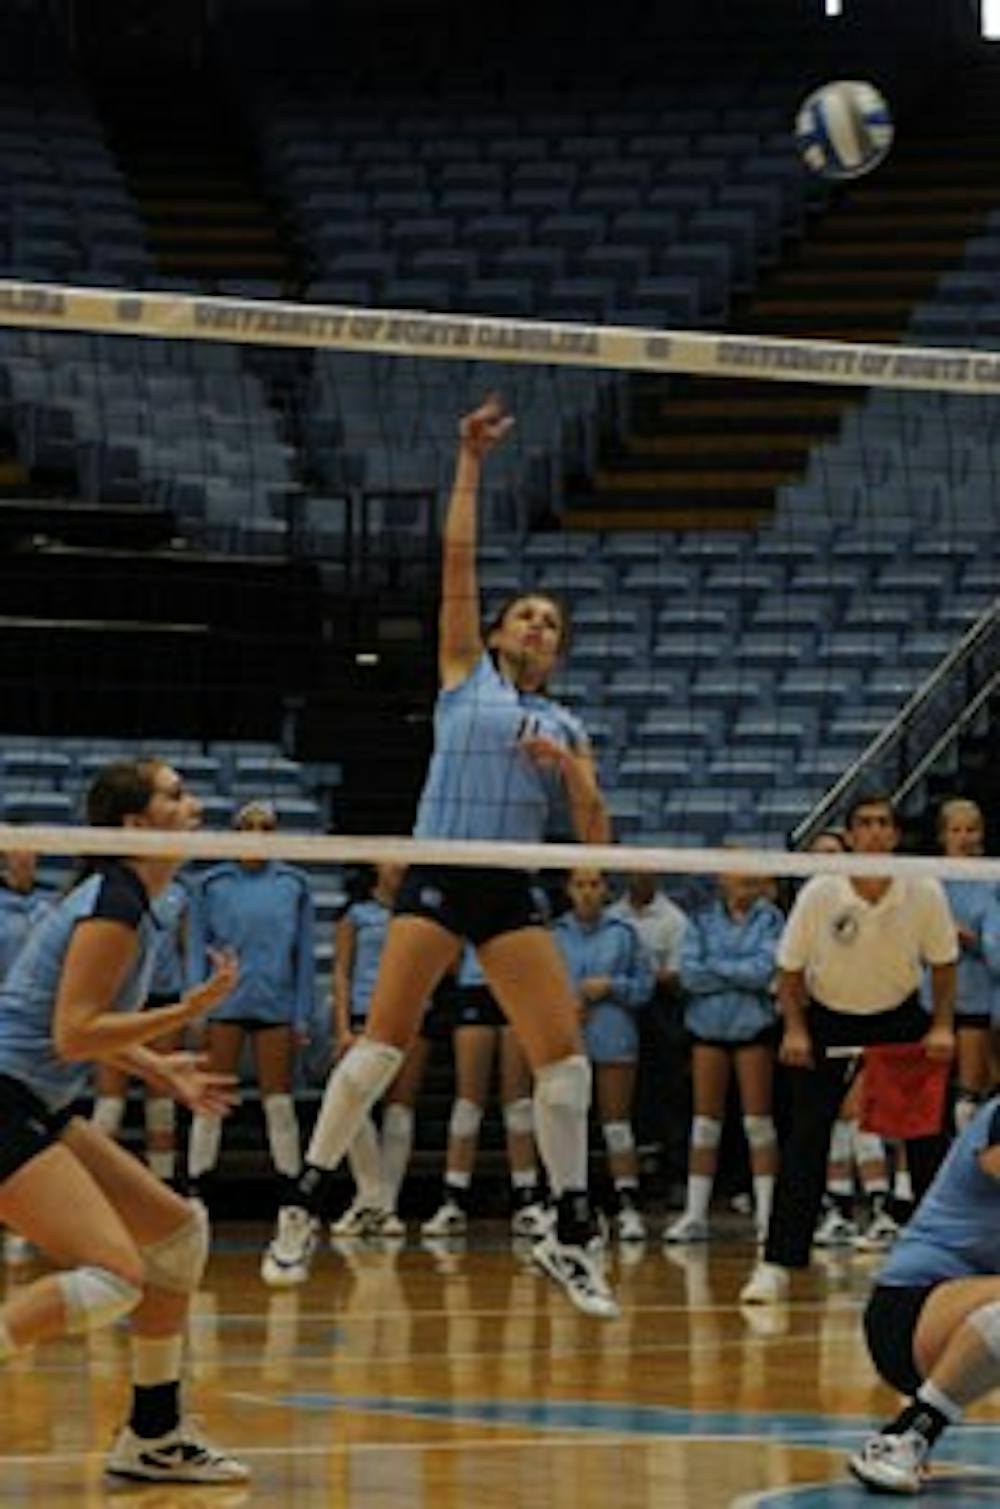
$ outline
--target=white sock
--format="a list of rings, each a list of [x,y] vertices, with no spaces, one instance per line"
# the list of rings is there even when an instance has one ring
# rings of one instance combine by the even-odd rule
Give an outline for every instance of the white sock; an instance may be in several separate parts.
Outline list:
[[[221,1140],[221,1119],[195,1113],[192,1119],[188,1150],[188,1173],[191,1178],[196,1179],[213,1170],[218,1162]]]
[[[714,1177],[709,1175],[689,1174],[687,1182],[687,1190],[686,1213],[699,1221],[707,1221],[714,1182]]]
[[[110,1137],[117,1138],[123,1121],[126,1102],[124,1096],[98,1096],[94,1104],[91,1118],[93,1123]]]
[[[916,1395],[916,1399],[928,1404],[938,1411],[948,1420],[949,1424],[955,1424],[961,1421],[964,1409],[953,1400],[928,1379],[919,1388]]]
[[[377,1132],[370,1115],[364,1118],[347,1152],[347,1158],[356,1186],[358,1203],[366,1209],[382,1209],[385,1198],[381,1150]]]
[[[152,1149],[147,1151],[146,1158],[147,1165],[152,1173],[163,1182],[167,1182],[174,1178],[176,1167],[176,1149]]]
[[[292,1097],[286,1093],[268,1095],[262,1098],[269,1146],[273,1163],[278,1173],[290,1179],[297,1178],[302,1168],[300,1131]]]
[[[414,1135],[414,1113],[411,1108],[400,1103],[392,1103],[384,1108],[381,1132],[381,1144],[385,1198],[388,1208],[395,1209],[411,1155]]]
[[[547,1173],[553,1198],[558,1198],[565,1192],[585,1191],[588,1186],[588,1122],[591,1094],[592,1071],[588,1060],[581,1055],[573,1055],[543,1066],[536,1072],[533,1102],[536,1144]]]
[[[511,1183],[513,1188],[517,1190],[534,1188],[538,1183],[537,1169],[511,1170]]]
[[[755,1225],[758,1232],[763,1233],[767,1231],[770,1222],[775,1182],[775,1176],[771,1174],[759,1174],[753,1176]]]

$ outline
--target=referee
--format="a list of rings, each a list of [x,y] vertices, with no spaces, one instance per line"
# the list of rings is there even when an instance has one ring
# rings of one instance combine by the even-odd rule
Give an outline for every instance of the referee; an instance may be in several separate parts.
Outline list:
[[[941,883],[930,877],[829,876],[814,876],[799,891],[778,947],[778,999],[785,1027],[779,1057],[791,1072],[791,1127],[783,1152],[764,1255],[740,1293],[743,1304],[778,1303],[789,1291],[789,1270],[808,1267],[812,1237],[821,1204],[831,1130],[850,1075],[849,1058],[828,1055],[827,1049],[922,1041],[930,1059],[948,1062],[954,1051],[953,1016],[959,939]],[[891,800],[880,793],[857,796],[846,816],[847,841],[853,853],[877,855],[894,852],[901,832]],[[906,1144],[917,1197],[931,1182],[941,1150],[941,1138],[929,1137]],[[930,1025],[918,994],[925,966],[929,966],[932,998]]]

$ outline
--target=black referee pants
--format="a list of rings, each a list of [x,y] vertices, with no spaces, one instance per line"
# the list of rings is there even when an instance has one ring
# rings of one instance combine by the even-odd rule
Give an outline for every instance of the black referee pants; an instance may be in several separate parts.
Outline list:
[[[766,1260],[791,1269],[808,1267],[813,1236],[824,1195],[831,1132],[853,1071],[851,1058],[827,1056],[826,1049],[920,1041],[928,1032],[929,1018],[914,995],[892,1010],[866,1015],[838,1012],[811,1001],[805,1017],[813,1044],[814,1068],[788,1070],[791,1094],[791,1124],[782,1152],[764,1255]],[[906,1141],[907,1157],[916,1201],[920,1199],[933,1178],[947,1143],[942,1134]]]

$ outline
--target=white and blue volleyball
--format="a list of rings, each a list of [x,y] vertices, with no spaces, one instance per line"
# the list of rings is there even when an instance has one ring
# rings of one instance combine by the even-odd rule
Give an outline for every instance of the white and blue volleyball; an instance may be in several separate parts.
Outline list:
[[[892,145],[894,130],[891,114],[882,94],[869,81],[841,80],[828,83],[813,91],[803,102],[796,119],[796,142],[806,165],[813,171],[831,180],[849,180],[861,177],[877,168],[886,157]]]

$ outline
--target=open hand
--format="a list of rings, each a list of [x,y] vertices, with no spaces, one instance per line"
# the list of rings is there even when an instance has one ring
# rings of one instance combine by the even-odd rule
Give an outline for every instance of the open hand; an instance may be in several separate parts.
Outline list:
[[[237,1104],[236,1076],[211,1072],[204,1066],[208,1063],[207,1055],[180,1052],[161,1055],[158,1069],[173,1097],[193,1112],[210,1116],[223,1117]]]

